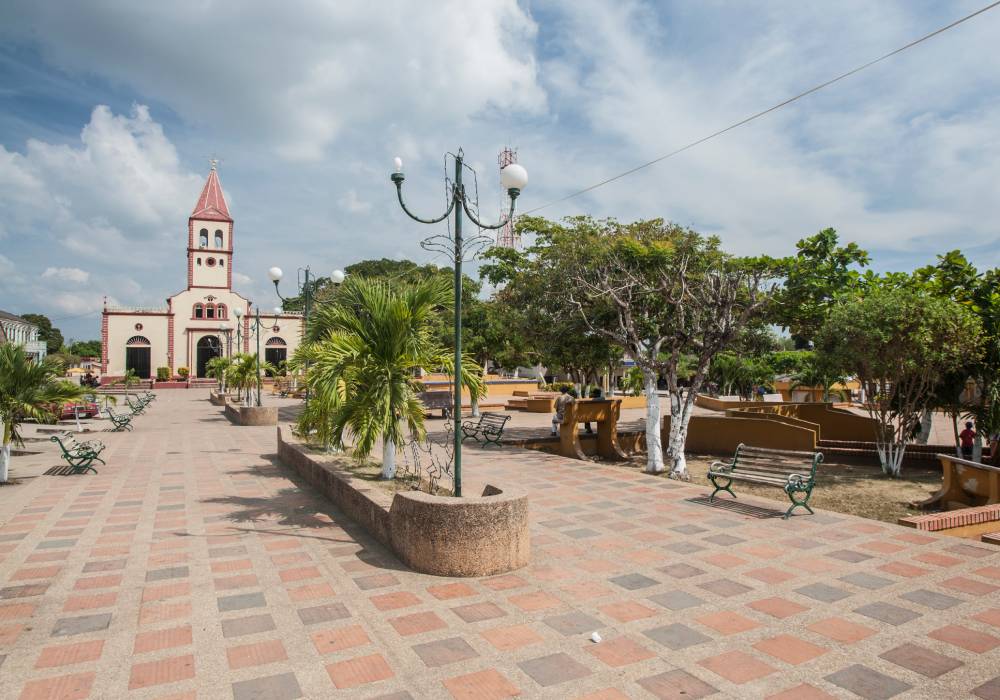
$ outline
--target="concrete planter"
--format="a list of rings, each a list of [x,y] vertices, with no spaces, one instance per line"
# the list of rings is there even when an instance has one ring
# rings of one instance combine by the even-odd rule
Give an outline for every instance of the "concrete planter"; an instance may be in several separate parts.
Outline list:
[[[229,398],[227,394],[221,393],[217,391],[211,391],[209,398],[210,402],[214,405],[221,406],[227,405]]]
[[[277,425],[277,407],[273,407],[239,406],[228,403],[225,406],[225,414],[228,419],[236,425],[247,426],[254,426]]]
[[[301,441],[279,426],[277,433],[279,458],[297,472],[415,571],[433,575],[463,577],[496,575],[526,566],[530,560],[530,542],[527,495],[521,492],[505,491],[488,485],[481,496],[457,498],[436,496],[416,491],[389,493],[308,452]]]

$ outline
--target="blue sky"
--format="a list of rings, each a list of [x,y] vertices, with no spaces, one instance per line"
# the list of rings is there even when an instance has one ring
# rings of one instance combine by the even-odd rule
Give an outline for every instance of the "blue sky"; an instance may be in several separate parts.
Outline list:
[[[154,4],[99,0],[84,3],[11,0],[0,6],[0,309],[48,313],[69,337],[98,337],[101,300],[155,307],[184,285],[186,222],[214,153],[221,159],[220,174],[236,223],[236,286],[268,307],[276,303],[264,273],[273,264],[290,271],[307,263],[321,274],[371,256],[432,260],[418,242],[438,230],[413,224],[398,211],[388,174],[394,154],[405,158],[408,203],[427,216],[443,207],[442,153],[462,147],[479,174],[482,211],[496,216],[500,196],[495,155],[505,145],[517,146],[531,177],[520,207],[530,209],[675,148],[883,53],[985,4],[985,0],[846,2],[539,2],[302,2],[294,14],[273,3],[211,0]],[[871,251],[877,269],[911,269],[959,246],[981,267],[997,266],[1000,187],[1000,80],[995,53],[1000,14],[998,9],[795,105],[624,180],[540,212],[551,217],[582,213],[626,219],[660,216],[718,235],[732,252],[788,254],[798,239],[830,225]]]

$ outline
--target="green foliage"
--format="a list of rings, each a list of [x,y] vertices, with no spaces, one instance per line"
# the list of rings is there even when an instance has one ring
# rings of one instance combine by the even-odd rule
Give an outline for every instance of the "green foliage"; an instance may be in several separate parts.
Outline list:
[[[723,395],[736,395],[751,396],[756,386],[770,386],[774,375],[773,369],[765,358],[759,358],[742,356],[730,351],[719,352],[712,359],[709,372],[709,380],[719,388],[719,393]]]
[[[47,357],[41,362],[34,362],[25,352],[23,347],[4,342],[0,347],[0,420],[3,432],[2,445],[6,448],[12,443],[19,445],[24,443],[19,429],[24,420],[48,421],[55,417],[53,411],[68,402],[81,398],[86,390],[73,383],[59,380],[64,368],[57,360]],[[7,481],[6,449],[0,465],[0,480]]]
[[[187,367],[182,366],[177,368],[177,373],[182,379],[186,379],[189,375],[190,371]]]
[[[232,362],[232,358],[219,355],[211,358],[206,362],[206,371],[209,376],[217,380],[221,384],[225,381],[227,373]]]
[[[258,366],[258,358],[256,353],[241,353],[233,356],[225,367],[224,372],[226,383],[245,392],[246,405],[250,405],[251,391],[256,388],[259,380],[260,373],[273,372],[276,368],[270,363],[261,359]],[[213,371],[218,372],[223,363],[214,366]],[[216,359],[226,359],[224,358],[212,358]]]
[[[811,366],[813,355],[813,351],[803,350],[780,350],[770,354],[767,358],[767,361],[775,375],[791,375],[802,371],[807,367]]]
[[[71,354],[83,357],[100,357],[102,351],[101,340],[89,340],[87,341],[76,341],[71,343],[68,350]]]
[[[50,353],[49,356],[53,357],[59,364],[65,368],[69,368],[77,365],[80,361],[80,357],[67,352],[61,352]]]
[[[171,379],[169,367],[157,367],[156,371],[156,375],[157,381],[168,381]]]
[[[838,235],[834,229],[829,228],[797,242],[797,254],[785,261],[785,282],[777,297],[773,310],[772,320],[790,331],[800,347],[807,347],[823,324],[838,295],[851,290],[857,286],[859,279],[858,267],[865,267],[869,261],[868,253],[852,242],[842,247],[838,245]]]
[[[61,331],[53,326],[49,318],[41,314],[28,313],[20,315],[22,318],[39,327],[39,339],[47,344],[47,353],[51,354],[59,352],[63,345],[64,339]]]
[[[644,389],[644,379],[642,370],[638,367],[631,367],[625,374],[622,379],[622,389],[627,395],[636,396],[642,396]]]
[[[318,306],[310,319],[305,342],[290,362],[291,369],[306,369],[305,380],[310,389],[324,398],[299,429],[306,435],[310,430],[329,429],[328,443],[342,449],[346,433],[353,437],[355,457],[360,461],[367,458],[378,441],[390,441],[398,447],[405,445],[404,424],[415,439],[424,440],[424,409],[416,394],[423,389],[414,372],[417,368],[453,370],[453,356],[434,334],[434,319],[441,309],[449,306],[452,299],[451,285],[443,278],[430,278],[411,286],[353,275],[348,277],[334,298]],[[479,398],[486,394],[480,369],[473,359],[467,356],[459,370],[461,383]]]

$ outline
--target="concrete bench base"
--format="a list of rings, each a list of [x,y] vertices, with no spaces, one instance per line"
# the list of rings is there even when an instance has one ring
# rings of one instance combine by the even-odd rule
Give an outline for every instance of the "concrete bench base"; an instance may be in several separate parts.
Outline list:
[[[238,406],[226,403],[225,408],[225,414],[228,419],[235,424],[243,426],[254,426],[277,425],[277,407]]]

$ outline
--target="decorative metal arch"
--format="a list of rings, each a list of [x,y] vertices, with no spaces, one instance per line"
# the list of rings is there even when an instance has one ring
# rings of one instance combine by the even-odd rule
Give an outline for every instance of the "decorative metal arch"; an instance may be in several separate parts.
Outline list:
[[[151,345],[150,341],[144,336],[139,335],[135,335],[128,340],[126,344],[128,346],[140,346],[144,345],[148,346]]]
[[[266,341],[265,346],[287,346],[286,341],[279,337],[271,337]]]

